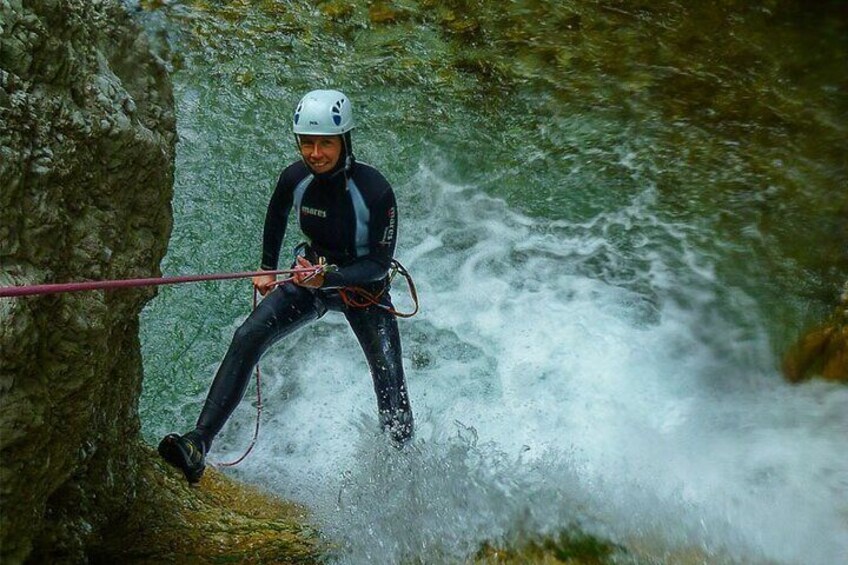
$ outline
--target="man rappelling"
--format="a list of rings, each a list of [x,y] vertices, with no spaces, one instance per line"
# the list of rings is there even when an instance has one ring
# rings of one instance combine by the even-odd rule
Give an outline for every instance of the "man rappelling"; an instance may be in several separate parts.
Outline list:
[[[243,397],[253,369],[269,346],[330,311],[343,313],[356,336],[368,362],[376,394],[380,424],[397,445],[403,445],[413,435],[413,418],[403,370],[400,339],[395,311],[389,293],[390,271],[396,264],[393,259],[399,223],[393,187],[376,168],[355,160],[350,137],[354,124],[351,103],[343,93],[333,90],[315,90],[302,97],[293,115],[293,130],[302,158],[282,171],[268,206],[264,225],[261,270],[276,271],[290,211],[294,210],[300,229],[308,242],[299,246],[294,277],[281,285],[274,274],[253,276],[253,285],[264,298],[235,333],[230,346],[216,374],[194,429],[183,435],[169,434],[160,442],[158,451],[165,460],[183,471],[190,484],[200,480],[212,442]]]

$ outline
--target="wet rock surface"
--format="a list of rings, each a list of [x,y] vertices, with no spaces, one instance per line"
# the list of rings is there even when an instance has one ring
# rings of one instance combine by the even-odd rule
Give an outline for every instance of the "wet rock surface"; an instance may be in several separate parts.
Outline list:
[[[791,382],[799,382],[814,378],[819,378],[848,384],[848,282],[845,283],[839,304],[830,318],[821,325],[811,330],[801,337],[789,350],[784,358],[783,371],[786,378]]]
[[[317,536],[302,524],[304,511],[210,471],[198,488],[192,488],[139,439],[138,403],[143,379],[138,334],[140,310],[157,292],[147,288],[0,299],[0,560],[4,563],[144,563],[221,561],[291,563],[315,561]],[[165,63],[151,51],[147,39],[117,1],[46,1],[0,3],[0,282],[2,286],[158,276],[172,226],[171,205],[176,134],[172,88]]]
[[[149,51],[147,40],[116,1],[20,1],[0,2],[0,285],[157,276],[170,233],[174,151],[176,136],[171,84],[164,63]],[[0,562],[83,562],[87,548],[114,516],[132,503],[138,492],[138,470],[144,457],[133,440],[140,430],[137,409],[142,377],[138,338],[138,313],[156,291],[149,289],[93,292],[0,300],[0,495],[3,501],[0,523]]]
[[[144,447],[145,461],[140,470],[138,487],[139,497],[135,504],[117,519],[99,544],[89,548],[89,557],[93,562],[120,563],[316,563],[321,549],[316,532],[309,526],[306,511],[302,508],[283,501],[257,489],[238,484],[213,468],[208,468],[198,486],[189,486],[180,472],[158,459],[152,451]]]

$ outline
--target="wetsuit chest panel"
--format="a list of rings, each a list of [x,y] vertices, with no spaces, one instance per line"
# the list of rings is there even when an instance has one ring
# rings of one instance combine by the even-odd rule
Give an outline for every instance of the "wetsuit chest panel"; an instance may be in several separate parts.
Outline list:
[[[353,208],[354,217],[353,234],[354,238],[353,242],[356,256],[359,257],[366,255],[369,251],[370,210],[366,204],[363,195],[354,179],[350,179],[348,183],[348,190]]]
[[[303,194],[298,211],[298,217],[301,229],[315,247],[327,252],[329,260],[336,262],[352,256],[355,227],[355,216],[354,207],[349,194],[343,186],[333,186],[319,181],[310,183]]]

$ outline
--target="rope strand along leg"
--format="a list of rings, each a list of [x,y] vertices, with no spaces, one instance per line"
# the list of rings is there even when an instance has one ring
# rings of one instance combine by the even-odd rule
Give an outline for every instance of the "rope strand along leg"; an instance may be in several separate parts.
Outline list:
[[[255,368],[255,381],[256,385],[257,409],[254,432],[251,442],[241,456],[235,460],[218,464],[219,467],[229,467],[236,466],[248,456],[258,441],[263,404],[261,391],[262,379],[261,371],[258,359]],[[314,267],[298,268],[298,270],[293,269],[288,271],[289,273],[304,272],[309,272],[311,277],[335,268],[333,265],[327,265],[322,263]],[[270,285],[271,290],[276,287],[293,281],[294,276],[276,281]],[[253,299],[253,309],[255,310],[259,303],[259,296],[258,291],[254,286]]]
[[[250,443],[242,455],[237,459],[233,461],[218,464],[219,467],[229,467],[236,466],[246,458],[251,452],[258,440],[262,410],[263,409],[261,391],[261,373],[258,361],[255,368],[255,376],[257,400],[257,410],[253,437]],[[255,311],[258,304],[258,291],[254,286],[253,299],[253,307]],[[287,282],[285,279],[283,282]]]

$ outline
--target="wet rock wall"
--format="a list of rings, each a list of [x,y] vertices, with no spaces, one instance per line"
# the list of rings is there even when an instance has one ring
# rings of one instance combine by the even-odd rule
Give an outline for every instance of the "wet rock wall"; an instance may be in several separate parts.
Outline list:
[[[146,39],[118,2],[81,0],[1,0],[0,5],[0,285],[157,276],[173,222],[170,206],[176,136],[172,90],[164,62],[150,52]],[[142,376],[138,339],[138,313],[156,291],[149,289],[101,291],[0,300],[0,562],[84,562],[86,546],[96,541],[105,525],[135,499],[139,460],[137,404]]]

